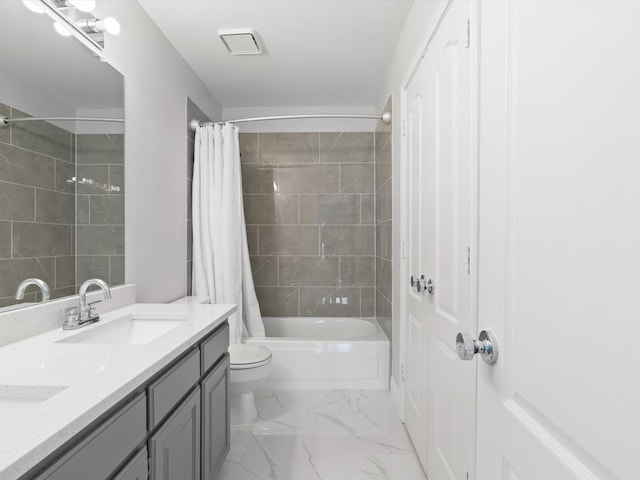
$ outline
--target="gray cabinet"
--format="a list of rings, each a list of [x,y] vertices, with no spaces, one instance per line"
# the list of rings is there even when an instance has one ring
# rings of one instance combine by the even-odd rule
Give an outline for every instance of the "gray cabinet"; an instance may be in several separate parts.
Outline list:
[[[150,430],[160,423],[166,416],[179,402],[184,396],[198,381],[201,375],[200,357],[200,353],[198,348],[189,354],[183,359],[179,361],[173,366],[157,380],[150,384],[147,390],[149,405],[148,413],[149,417],[148,423]]]
[[[202,398],[202,480],[213,480],[221,467],[230,448],[230,421],[229,398],[229,356],[227,355],[218,364],[204,379],[201,384]]]
[[[59,459],[41,475],[36,478],[39,480],[71,480],[104,479],[108,478],[146,436],[146,397],[142,394],[119,410],[93,431],[82,441]]]
[[[147,450],[145,446],[112,480],[148,480],[148,459]]]
[[[151,469],[150,480],[200,480],[201,418],[200,411],[201,407],[200,388],[198,386],[149,440],[150,465]]]
[[[213,480],[228,453],[230,445],[229,400],[229,357],[227,353],[229,338],[228,323],[224,322],[218,329],[198,343],[184,350],[183,355],[141,386],[146,390],[109,413],[70,442],[64,453],[48,459],[46,469],[35,468],[20,480]],[[122,467],[127,459],[131,459]]]

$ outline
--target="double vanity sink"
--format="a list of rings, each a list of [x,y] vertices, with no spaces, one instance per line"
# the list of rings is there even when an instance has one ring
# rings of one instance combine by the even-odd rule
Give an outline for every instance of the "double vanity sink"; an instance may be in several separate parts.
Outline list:
[[[161,336],[182,325],[187,321],[186,317],[177,319],[171,314],[136,314],[128,313],[119,318],[115,318],[108,322],[94,324],[84,330],[78,330],[54,343],[78,343],[90,345],[146,345]],[[0,425],[19,415],[23,415],[28,411],[67,389],[68,385],[61,386],[41,385],[0,385]]]
[[[146,416],[150,418],[154,409],[151,389],[158,378],[186,363],[187,356],[197,370],[189,390],[204,388],[205,373],[215,369],[213,361],[204,366],[204,344],[211,343],[212,333],[218,331],[236,307],[229,305],[166,304],[135,304],[104,314],[99,322],[71,331],[64,331],[60,328],[0,348],[0,479],[31,478],[30,474],[36,466],[42,471],[74,439],[86,435],[87,429],[104,419],[106,414],[117,409],[137,394],[149,399]],[[154,432],[147,421],[146,435],[151,439]],[[148,402],[137,397],[140,404]]]

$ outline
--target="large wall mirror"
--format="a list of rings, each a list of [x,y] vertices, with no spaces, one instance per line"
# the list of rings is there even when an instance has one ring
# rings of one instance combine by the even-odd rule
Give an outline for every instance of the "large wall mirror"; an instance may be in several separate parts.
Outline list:
[[[52,299],[75,294],[80,284],[88,278],[102,278],[112,286],[124,283],[124,123],[71,121],[27,121],[11,123],[9,127],[0,129],[0,312],[42,300],[37,288],[29,287],[22,302],[15,299],[17,286],[27,278],[39,278],[48,284]],[[73,37],[62,37],[55,32],[50,19],[27,10],[20,0],[0,1],[0,30],[4,34],[0,56],[0,116],[11,118],[57,116],[123,118],[123,77],[107,63],[102,62]]]

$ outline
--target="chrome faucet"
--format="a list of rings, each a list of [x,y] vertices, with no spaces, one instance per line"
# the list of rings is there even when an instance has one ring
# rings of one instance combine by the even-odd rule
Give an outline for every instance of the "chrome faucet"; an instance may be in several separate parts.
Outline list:
[[[26,288],[31,285],[39,287],[42,293],[42,302],[50,301],[50,290],[47,284],[42,280],[35,278],[28,278],[23,281],[18,285],[16,293],[16,300],[23,300]]]
[[[73,330],[81,327],[85,325],[97,322],[100,318],[95,309],[94,304],[101,302],[101,300],[96,301],[88,304],[86,296],[88,289],[92,286],[98,286],[102,291],[104,299],[111,299],[111,294],[110,289],[107,283],[99,279],[89,279],[82,284],[79,290],[79,303],[78,307],[72,307],[64,311],[67,315],[67,319],[63,325],[63,330]]]

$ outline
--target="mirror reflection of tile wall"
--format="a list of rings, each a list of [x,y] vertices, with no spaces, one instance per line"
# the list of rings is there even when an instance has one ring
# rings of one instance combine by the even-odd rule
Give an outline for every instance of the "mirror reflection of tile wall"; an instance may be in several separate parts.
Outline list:
[[[90,278],[100,278],[112,285],[124,284],[124,134],[77,134],[76,139],[76,155],[77,241],[77,285]]]
[[[50,286],[52,299],[74,294],[79,284],[87,278],[96,277],[103,278],[113,285],[124,283],[124,232],[123,135],[76,135],[67,130],[45,122],[14,123],[8,128],[0,130],[0,307],[15,304],[16,287],[24,278],[35,277],[43,280]],[[0,103],[0,115],[11,117],[23,117],[29,115]],[[25,302],[40,301],[36,287],[28,287]],[[94,184],[75,185],[76,167],[79,179],[94,180]],[[76,230],[76,212],[80,227]]]

